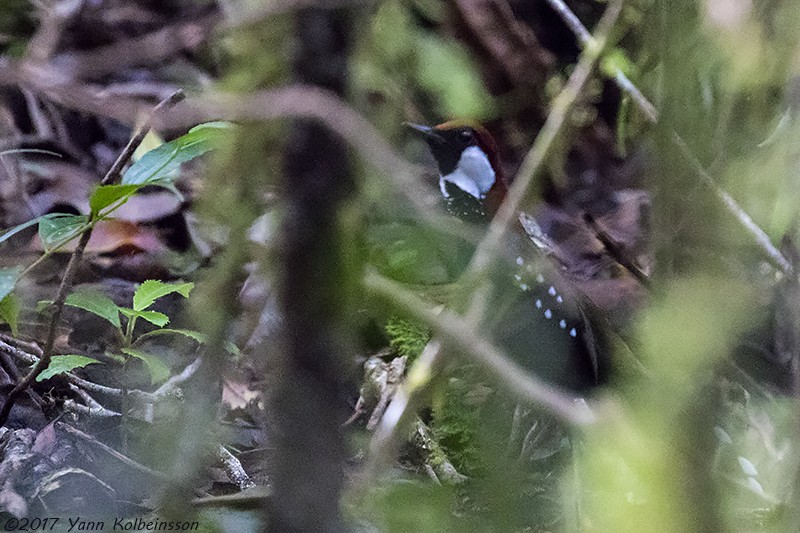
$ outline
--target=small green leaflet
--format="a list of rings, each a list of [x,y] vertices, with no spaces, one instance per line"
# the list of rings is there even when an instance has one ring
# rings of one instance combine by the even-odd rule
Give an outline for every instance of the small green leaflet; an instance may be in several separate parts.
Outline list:
[[[108,321],[117,328],[121,327],[119,315],[120,308],[108,297],[101,293],[93,291],[81,291],[70,294],[67,298],[65,303],[70,306],[82,309],[90,312]]]
[[[129,318],[133,318],[136,317],[141,318],[157,326],[162,327],[168,324],[170,320],[168,316],[162,313],[154,311],[137,311],[132,309],[122,308],[118,308],[121,313]]]
[[[128,185],[105,185],[97,187],[93,192],[89,199],[90,207],[92,214],[96,215],[102,210],[120,200],[128,201],[126,200],[143,186],[134,183]]]
[[[207,336],[200,332],[192,330],[180,329],[173,329],[167,328],[152,331],[141,335],[137,341],[138,342],[150,337],[165,335],[180,335],[192,339],[198,343],[203,344],[207,342]]]
[[[156,280],[147,280],[141,284],[134,294],[133,301],[133,309],[136,311],[141,311],[148,308],[157,299],[172,293],[179,293],[184,297],[188,297],[190,292],[193,288],[194,284],[190,282],[182,283],[166,283]]]
[[[7,294],[0,302],[0,321],[7,323],[10,326],[13,336],[18,336],[18,320],[21,308],[18,300],[14,294]]]
[[[76,368],[84,367],[90,364],[101,363],[101,362],[89,357],[78,355],[64,355],[60,356],[53,356],[48,367],[40,374],[36,377],[36,381],[40,382],[62,373],[68,372]]]
[[[121,351],[127,355],[138,359],[144,362],[149,372],[152,384],[160,383],[166,380],[170,374],[170,369],[159,357],[137,350],[123,348]]]
[[[123,176],[121,183],[125,185],[138,185],[149,184],[172,188],[174,180],[181,165],[213,149],[226,135],[226,131],[232,127],[230,123],[220,122],[212,122],[195,126],[186,134],[170,142],[164,144],[146,153],[127,170]]]
[[[88,217],[82,215],[62,214],[56,214],[56,216],[42,218],[39,223],[39,237],[45,249],[48,250],[57,245],[63,243],[76,237],[86,225],[88,221]]]
[[[165,335],[180,335],[191,339],[201,344],[206,344],[208,341],[208,336],[205,334],[194,330],[165,328],[148,332],[142,335],[137,339],[137,343],[151,337]],[[234,356],[239,356],[241,353],[238,347],[233,343],[229,341],[225,341],[225,350]]]
[[[0,299],[4,298],[12,292],[22,272],[21,268],[15,267],[9,268],[0,268]]]

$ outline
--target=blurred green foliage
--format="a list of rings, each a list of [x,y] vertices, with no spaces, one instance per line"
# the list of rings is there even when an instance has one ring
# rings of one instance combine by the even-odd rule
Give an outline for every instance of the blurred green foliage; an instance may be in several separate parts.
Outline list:
[[[585,431],[557,431],[541,412],[525,411],[526,432],[538,421],[537,454],[529,462],[512,461],[508,449],[515,405],[496,384],[484,384],[479,371],[462,364],[433,394],[431,426],[449,459],[472,479],[451,498],[407,500],[396,482],[381,486],[388,498],[374,501],[383,516],[414,516],[414,506],[426,501],[418,523],[392,523],[386,530],[563,531],[795,531],[799,512],[792,511],[798,468],[796,400],[777,398],[769,383],[755,382],[747,365],[767,365],[746,349],[744,359],[732,356],[771,335],[767,308],[778,272],[767,264],[751,236],[698,177],[695,164],[676,148],[673,136],[680,135],[700,164],[777,243],[798,217],[800,186],[797,179],[800,133],[797,121],[800,5],[793,1],[743,2],[679,0],[650,2],[626,20],[628,36],[602,61],[601,74],[610,78],[618,68],[630,77],[660,111],[659,125],[648,125],[629,100],[617,117],[618,141],[624,153],[647,154],[645,180],[653,199],[656,286],[649,309],[633,323],[628,347],[646,371],[620,377],[597,405],[604,423]],[[474,117],[505,116],[472,88],[474,81],[455,78],[449,67],[477,72],[447,54],[463,53],[438,26],[420,26],[412,3],[381,2],[360,49],[354,71],[355,93],[378,98],[358,100],[385,131],[395,134],[394,124],[420,113]],[[391,223],[373,234],[373,263],[386,275],[413,285],[447,282],[455,272],[445,250],[427,238],[402,237],[409,228]],[[387,329],[393,339],[418,338],[396,324]],[[463,108],[447,103],[462,100]],[[461,519],[454,525],[451,512]]]
[[[4,0],[0,5],[0,53],[17,58],[23,54],[27,46],[27,40],[32,35],[34,28],[34,20],[32,15],[31,2],[27,0]]]
[[[353,62],[353,90],[367,112],[384,132],[397,132],[402,122],[409,118],[409,114],[428,116],[432,113],[439,117],[484,119],[492,113],[492,100],[481,80],[476,65],[464,47],[455,40],[443,37],[415,23],[414,13],[421,6],[428,16],[441,17],[441,9],[430,8],[441,4],[423,2],[413,3],[396,0],[388,0],[378,4],[375,11],[363,20],[364,36],[359,42]],[[425,102],[430,102],[430,108],[419,106]]]

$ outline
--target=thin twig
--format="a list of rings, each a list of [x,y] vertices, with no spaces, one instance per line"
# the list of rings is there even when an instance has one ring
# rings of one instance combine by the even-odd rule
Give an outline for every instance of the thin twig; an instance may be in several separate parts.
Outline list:
[[[561,0],[546,0],[550,6],[562,19],[577,38],[582,49],[593,47],[596,43],[595,39],[570,8]],[[624,93],[628,94],[649,121],[654,124],[658,121],[658,113],[655,107],[638,89],[625,74],[622,70],[616,67],[614,80],[617,85]]]
[[[61,322],[66,299],[71,290],[74,278],[86,247],[91,237],[93,228],[91,214],[89,220],[68,263],[52,307],[52,314],[47,337],[42,356],[31,371],[12,389],[0,410],[0,426],[4,425],[16,400],[29,388],[34,381],[49,365],[54,352],[55,343],[58,327]],[[136,149],[141,143],[149,130],[155,115],[176,104],[185,97],[183,91],[178,91],[154,107],[149,118],[132,138],[102,180],[101,185],[110,184],[118,179],[124,167],[129,161]]]
[[[792,265],[780,251],[772,243],[769,237],[752,219],[733,198],[730,194],[719,186],[703,167],[700,162],[683,140],[677,133],[673,132],[672,139],[703,184],[709,187],[712,191],[734,217],[753,237],[756,242],[769,257],[775,263],[786,273],[792,272]]]
[[[252,488],[256,486],[244,469],[240,461],[223,446],[219,444],[217,451],[217,456],[225,471],[231,481],[236,484],[240,491]]]
[[[178,90],[155,106],[145,123],[141,125],[136,133],[130,140],[112,166],[101,181],[101,185],[106,185],[116,181],[120,177],[122,170],[132,157],[135,151],[144,139],[158,115],[185,99],[185,94],[182,90]]]
[[[589,226],[614,260],[627,270],[632,275],[647,289],[652,289],[652,284],[650,279],[644,271],[640,267],[630,260],[625,252],[617,242],[607,233],[589,213],[585,213],[584,220]]]
[[[70,399],[65,400],[63,406],[65,412],[71,412],[91,418],[115,418],[123,416],[120,412],[111,410],[105,407],[97,401],[86,391],[71,383],[69,384],[69,388],[83,400],[84,404],[80,404],[74,400]]]

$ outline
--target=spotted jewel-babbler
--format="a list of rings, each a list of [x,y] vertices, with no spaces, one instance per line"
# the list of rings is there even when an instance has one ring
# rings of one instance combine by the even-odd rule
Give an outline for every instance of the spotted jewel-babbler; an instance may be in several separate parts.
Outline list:
[[[609,362],[605,354],[603,329],[592,326],[597,309],[580,289],[569,282],[567,266],[543,252],[541,240],[549,239],[530,214],[521,214],[519,224],[509,243],[511,263],[505,278],[511,290],[498,290],[487,314],[492,338],[521,364],[545,380],[575,391],[585,392],[606,381]],[[496,142],[486,129],[477,124],[458,120],[431,127],[415,124],[407,124],[425,140],[437,164],[439,177],[439,189],[449,212],[465,221],[480,225],[489,223],[507,194],[508,186],[499,161]]]

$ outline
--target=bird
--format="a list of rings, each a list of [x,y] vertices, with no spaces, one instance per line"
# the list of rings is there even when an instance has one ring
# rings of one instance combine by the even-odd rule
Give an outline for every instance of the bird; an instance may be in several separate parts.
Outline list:
[[[496,142],[489,132],[480,125],[458,120],[448,122],[435,127],[409,123],[408,127],[423,135],[437,164],[439,172],[439,188],[449,211],[460,218],[473,222],[486,221],[494,214],[507,193],[507,184],[499,165]]]
[[[609,281],[601,275],[593,285],[591,277],[609,266],[609,253],[603,253],[605,246],[599,239],[594,239],[592,260],[598,261],[589,270],[597,269],[595,273],[571,276],[570,254],[560,249],[543,228],[554,230],[553,220],[580,228],[584,221],[570,221],[567,214],[550,205],[540,210],[550,224],[540,224],[535,215],[520,212],[519,223],[510,241],[512,264],[495,291],[497,298],[486,308],[491,310],[492,339],[524,366],[545,380],[570,390],[582,393],[595,390],[609,379],[609,358],[603,355],[604,332],[595,324],[599,310],[590,297],[592,289]],[[447,211],[468,223],[482,225],[490,222],[507,194],[509,185],[502,170],[496,142],[488,130],[479,124],[465,120],[454,120],[434,126],[405,123],[426,142],[438,169],[438,186]],[[623,268],[616,264],[610,268]]]

